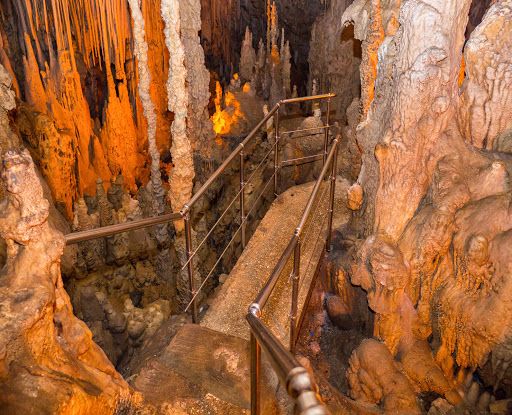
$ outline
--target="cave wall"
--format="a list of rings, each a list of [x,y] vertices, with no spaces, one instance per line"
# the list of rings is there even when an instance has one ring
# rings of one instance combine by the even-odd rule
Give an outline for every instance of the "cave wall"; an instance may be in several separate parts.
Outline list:
[[[220,79],[229,79],[236,70],[240,55],[240,48],[242,37],[242,21],[240,9],[241,5],[239,0],[230,0],[224,1],[220,0],[201,0],[201,19],[202,23],[201,32],[201,41],[206,57],[207,67],[211,70],[217,73]]]
[[[253,35],[253,47],[257,49],[259,40],[267,41],[267,19],[270,14],[271,1],[265,0],[242,0],[216,1],[209,2],[202,0],[202,18],[203,24],[201,37],[209,68],[217,71],[221,78],[229,80],[231,75],[239,70],[240,51],[246,28],[250,30]],[[305,0],[296,1],[284,0],[276,0],[276,4],[280,23],[278,29],[284,28],[286,39],[290,41],[290,47],[292,54],[292,68],[291,75],[292,85],[297,85],[299,95],[305,95],[308,91],[307,87],[309,67],[308,57],[310,45],[311,31],[316,18],[327,10],[330,2],[318,0],[311,1]]]
[[[471,1],[466,0],[430,1],[356,1],[345,12],[342,21],[355,24],[355,34],[363,43],[363,59],[361,68],[362,100],[359,124],[353,133],[363,150],[363,164],[358,179],[349,192],[349,200],[355,201],[351,231],[355,241],[343,262],[341,276],[348,275],[352,284],[362,287],[367,293],[368,306],[375,313],[374,336],[354,351],[347,374],[352,398],[375,405],[386,413],[421,413],[421,393],[434,392],[443,397],[435,404],[444,407],[442,414],[482,404],[488,409],[491,393],[503,387],[510,395],[510,342],[512,333],[510,292],[511,276],[510,241],[512,225],[510,210],[512,164],[510,154],[510,101],[512,57],[510,39],[511,0],[493,1],[467,39],[468,22],[476,13]],[[403,386],[393,383],[389,369],[405,375]]]
[[[352,2],[351,0],[332,0],[328,9],[318,17],[312,27],[311,41],[309,48],[309,87],[312,88],[312,83],[316,82],[318,91],[336,93],[337,97],[333,99],[331,104],[332,116],[339,120],[345,121],[347,109],[354,99],[360,96],[360,86],[359,69],[361,62],[362,53],[360,40],[354,38],[353,26],[343,26],[340,17]]]
[[[0,270],[2,285],[0,289],[0,327],[2,331],[0,342],[0,406],[4,414],[36,413],[114,414],[123,408],[137,410],[141,401],[116,371],[103,352],[92,340],[92,335],[87,326],[73,315],[70,299],[64,287],[60,269],[65,242],[63,235],[56,227],[56,218],[49,200],[44,197],[44,186],[28,151],[19,149],[20,140],[7,124],[1,122],[0,127],[0,144],[8,143],[10,150],[2,154],[2,172],[1,179],[3,192],[0,204],[0,237],[7,245],[5,264]],[[3,99],[0,105],[0,120],[4,120],[7,111],[15,109],[14,95],[7,71],[0,64],[0,94]]]
[[[12,69],[12,75],[19,86],[18,97],[27,104],[20,107],[19,129],[49,183],[56,202],[61,205],[68,218],[72,216],[73,201],[82,194],[95,194],[95,182],[99,176],[107,185],[112,177],[122,174],[128,189],[134,192],[139,184],[148,181],[147,124],[137,90],[138,73],[133,52],[132,23],[127,1],[84,3],[80,1],[60,1],[54,2],[40,2],[33,6],[31,2],[1,2],[2,32],[2,62]],[[168,112],[165,85],[167,74],[167,51],[165,47],[158,1],[143,1],[141,7],[146,24],[149,62],[152,82],[150,90],[157,117],[156,138],[159,149],[163,152],[169,148],[171,118]]]

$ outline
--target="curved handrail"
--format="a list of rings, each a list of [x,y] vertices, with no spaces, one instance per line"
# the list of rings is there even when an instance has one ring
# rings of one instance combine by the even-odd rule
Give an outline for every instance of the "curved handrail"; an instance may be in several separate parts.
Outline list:
[[[294,268],[292,274],[293,283],[292,300],[292,311],[290,317],[290,350],[293,350],[296,334],[295,322],[297,310],[298,284],[298,269],[300,261],[300,243],[304,226],[311,214],[313,206],[318,196],[320,187],[330,168],[331,172],[330,204],[328,232],[330,234],[332,223],[337,157],[338,151],[339,137],[335,137],[325,163],[312,191],[297,227],[288,244],[265,284],[258,293],[255,299],[248,309],[247,320],[251,329],[251,415],[259,415],[259,366],[260,362],[259,351],[260,345],[267,353],[272,365],[282,382],[286,384],[289,395],[296,400],[298,412],[304,415],[325,415],[329,412],[318,399],[314,390],[314,384],[306,369],[296,362],[294,357],[271,332],[260,319],[264,308],[290,258],[294,255]],[[290,389],[291,378],[294,380],[294,387]],[[331,244],[328,236],[327,245]]]
[[[278,155],[279,129],[279,108],[288,104],[322,100],[327,100],[327,121],[324,127],[325,133],[324,150],[322,156],[324,164],[321,172],[302,215],[301,220],[273,272],[249,308],[247,319],[251,329],[251,411],[253,415],[259,413],[258,385],[259,369],[259,351],[260,345],[266,351],[274,368],[280,379],[286,386],[288,393],[296,402],[297,407],[301,415],[324,415],[329,413],[318,399],[314,389],[314,383],[305,368],[300,365],[293,356],[270,331],[260,319],[261,313],[292,253],[294,254],[294,283],[292,297],[292,308],[297,305],[298,281],[297,268],[300,261],[300,240],[304,226],[310,214],[321,185],[331,164],[331,178],[329,230],[332,225],[336,162],[339,138],[333,140],[331,150],[327,152],[330,125],[329,124],[330,101],[336,94],[327,94],[280,100],[270,111],[251,131],[247,136],[230,154],[183,207],[178,212],[67,234],[65,238],[68,245],[117,234],[129,231],[179,220],[184,220],[188,271],[190,290],[194,299],[196,294],[193,283],[190,211],[193,206],[212,184],[237,156],[241,159],[241,174],[240,187],[242,228],[246,220],[243,204],[243,191],[245,184],[243,172],[243,161],[244,149],[249,142],[271,118],[275,116],[274,175],[274,191],[277,196],[277,173],[279,169]],[[197,320],[196,302],[192,300],[193,306],[193,322]],[[290,337],[291,349],[295,338],[295,327],[293,327]],[[291,319],[294,326],[295,317],[292,311]],[[245,237],[242,235],[242,243],[245,248]],[[327,249],[330,243],[328,233]]]
[[[227,167],[231,161],[236,158],[248,143],[277,111],[281,106],[293,103],[330,99],[336,96],[333,92],[326,94],[280,100],[263,119],[255,126],[247,136],[230,154],[194,195],[183,206],[178,212],[132,221],[121,224],[107,226],[84,231],[74,232],[65,235],[66,244],[69,245],[94,239],[101,237],[106,237],[133,230],[184,219],[186,215],[197,201]]]
[[[229,155],[193,196],[182,207],[179,212],[132,221],[124,223],[72,233],[65,235],[66,244],[72,244],[102,237],[108,237],[121,233],[173,221],[184,220],[186,251],[186,262],[184,266],[187,270],[191,300],[187,310],[192,306],[193,321],[198,322],[198,312],[196,298],[202,286],[197,290],[194,285],[194,270],[192,262],[195,255],[194,247],[192,245],[192,236],[190,212],[192,208],[211,186],[214,181],[221,175],[235,158],[240,157],[240,189],[238,195],[240,202],[240,225],[242,248],[245,249],[246,241],[246,231],[247,219],[250,212],[245,211],[245,194],[244,190],[247,184],[244,172],[244,150],[248,143],[257,135],[260,129],[274,116],[275,141],[272,145],[274,156],[274,172],[272,176],[275,196],[279,194],[278,185],[278,174],[282,166],[279,160],[279,145],[280,139],[279,116],[279,109],[283,106],[294,103],[322,100],[327,100],[326,122],[324,126],[324,150],[322,154],[316,155],[311,159],[316,160],[322,158],[325,166],[326,162],[329,132],[330,99],[337,95],[330,93],[326,94],[280,100],[270,111],[251,131],[245,138]]]

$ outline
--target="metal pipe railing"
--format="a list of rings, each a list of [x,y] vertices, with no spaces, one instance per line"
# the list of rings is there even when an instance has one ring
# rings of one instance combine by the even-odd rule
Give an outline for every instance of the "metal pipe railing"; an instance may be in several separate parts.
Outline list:
[[[265,305],[273,290],[287,262],[294,250],[295,246],[298,242],[305,224],[310,214],[312,208],[315,201],[321,184],[328,170],[329,164],[334,157],[338,142],[338,137],[333,142],[333,147],[318,179],[315,184],[312,192],[300,221],[288,245],[280,258],[271,275],[256,297],[255,301],[253,303],[262,309]],[[334,192],[332,196],[334,199]]]
[[[192,304],[192,315],[194,323],[198,321],[198,311],[195,299],[204,283],[199,289],[195,289],[193,260],[198,248],[194,250],[192,243],[192,229],[190,213],[192,208],[211,186],[216,179],[225,171],[233,160],[239,157],[240,163],[240,190],[238,195],[240,206],[241,242],[244,249],[247,242],[246,229],[247,219],[254,206],[246,212],[244,189],[254,174],[246,181],[245,176],[245,167],[244,158],[247,153],[246,148],[249,143],[269,120],[274,117],[275,140],[274,147],[274,169],[273,180],[275,197],[279,194],[279,173],[282,167],[279,161],[280,122],[279,109],[283,106],[294,103],[313,101],[328,100],[328,113],[330,107],[329,100],[337,95],[331,93],[327,94],[304,97],[294,98],[279,101],[269,112],[250,132],[246,137],[230,154],[192,197],[189,201],[185,203],[179,212],[148,218],[133,221],[84,231],[76,232],[65,235],[67,245],[103,237],[107,237],[125,232],[180,220],[184,221],[184,231],[186,250],[186,264],[182,267],[187,269]],[[329,114],[327,114],[327,123],[319,129],[325,129],[326,138],[329,134]],[[212,235],[210,230],[207,236]]]
[[[303,415],[327,415],[328,411],[320,401],[315,390],[315,384],[306,369],[299,364],[292,354],[287,351],[276,337],[270,332],[257,315],[249,312],[247,319],[251,329],[251,353],[254,357],[251,361],[251,368],[258,373],[258,378],[260,373],[260,347],[264,349],[273,368],[282,384],[284,384],[290,397],[295,400],[295,405],[296,413]],[[251,414],[258,414],[260,411],[260,399],[259,401],[260,387],[259,383],[254,385],[251,380]]]
[[[295,361],[293,354],[298,334],[298,326],[297,322],[301,251],[301,238],[305,225],[311,214],[314,204],[317,199],[321,185],[330,169],[328,224],[327,233],[326,251],[330,250],[330,235],[332,231],[336,176],[336,161],[338,154],[339,136],[332,141],[331,149],[326,156],[324,165],[312,191],[298,225],[286,248],[280,258],[273,271],[249,308],[247,317],[251,330],[251,415],[260,415],[260,355],[262,346],[267,353],[274,369],[283,383],[287,385],[288,392],[292,398],[296,399],[297,410],[303,415],[328,414],[327,409],[321,404],[313,390],[313,384],[306,370]],[[260,319],[263,310],[289,260],[293,254],[293,267],[291,275],[292,287],[292,293],[290,317],[290,342],[288,351],[270,331]],[[289,386],[290,379],[295,372],[299,378],[292,391]]]
[[[279,131],[280,126],[279,111],[276,111],[274,118],[275,141],[274,158],[274,194],[276,198],[279,193],[278,188],[279,190],[279,180],[278,182],[280,168],[279,163],[279,142],[280,138]]]
[[[159,216],[142,219],[93,229],[65,234],[65,240],[67,245],[75,244],[77,243],[99,238],[112,236],[120,233],[163,224],[183,219],[181,213],[171,213]]]
[[[241,237],[242,249],[245,249],[246,245],[246,232],[245,209],[245,182],[244,153],[243,149],[240,153],[240,193],[239,198],[240,205]]]
[[[289,104],[305,102],[310,101],[317,101],[329,99],[336,97],[336,93],[329,93],[325,94],[321,94],[313,96],[298,97],[294,98],[286,99],[280,101],[280,105],[285,105]]]

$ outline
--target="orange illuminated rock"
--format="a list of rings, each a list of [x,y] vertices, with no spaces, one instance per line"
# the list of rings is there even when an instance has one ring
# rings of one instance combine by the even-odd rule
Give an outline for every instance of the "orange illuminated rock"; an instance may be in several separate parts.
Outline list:
[[[242,112],[240,103],[233,92],[228,91],[223,95],[222,89],[219,82],[217,82],[216,87],[217,95],[215,99],[216,111],[211,118],[214,130],[217,135],[227,135],[231,133],[235,126],[245,118],[244,113]]]

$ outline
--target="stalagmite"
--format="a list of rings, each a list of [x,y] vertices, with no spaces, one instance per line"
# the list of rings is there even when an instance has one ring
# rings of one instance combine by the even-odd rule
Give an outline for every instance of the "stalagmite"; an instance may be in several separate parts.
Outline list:
[[[252,81],[254,74],[254,68],[256,64],[256,53],[253,47],[253,36],[248,27],[247,27],[245,32],[245,36],[242,44],[240,62],[240,76],[243,82]]]
[[[289,40],[285,42],[283,46],[281,53],[281,67],[282,73],[283,93],[285,98],[289,98],[291,91],[291,56]],[[284,29],[283,31],[283,40],[284,38]]]
[[[169,76],[167,86],[169,111],[174,112],[174,120],[171,127],[172,139],[171,152],[174,166],[169,177],[170,186],[169,197],[172,209],[176,211],[180,210],[185,202],[189,200],[192,194],[193,179],[195,175],[192,154],[192,148],[187,133],[187,120],[188,97],[186,86],[187,73],[184,62],[185,58],[185,51],[180,37],[181,25],[180,5],[178,0],[162,0],[161,11],[165,26],[166,45],[169,51]]]
[[[148,63],[148,46],[145,37],[145,26],[144,19],[139,4],[139,0],[129,0],[130,8],[133,20],[133,34],[134,38],[135,54],[137,58],[139,82],[138,86],[139,96],[141,100],[147,122],[148,149],[151,159],[151,182],[152,205],[153,215],[159,215],[163,213],[165,208],[164,201],[165,193],[162,184],[160,169],[160,154],[157,147],[156,140],[156,135],[157,119],[153,102],[150,93],[151,75]]]

